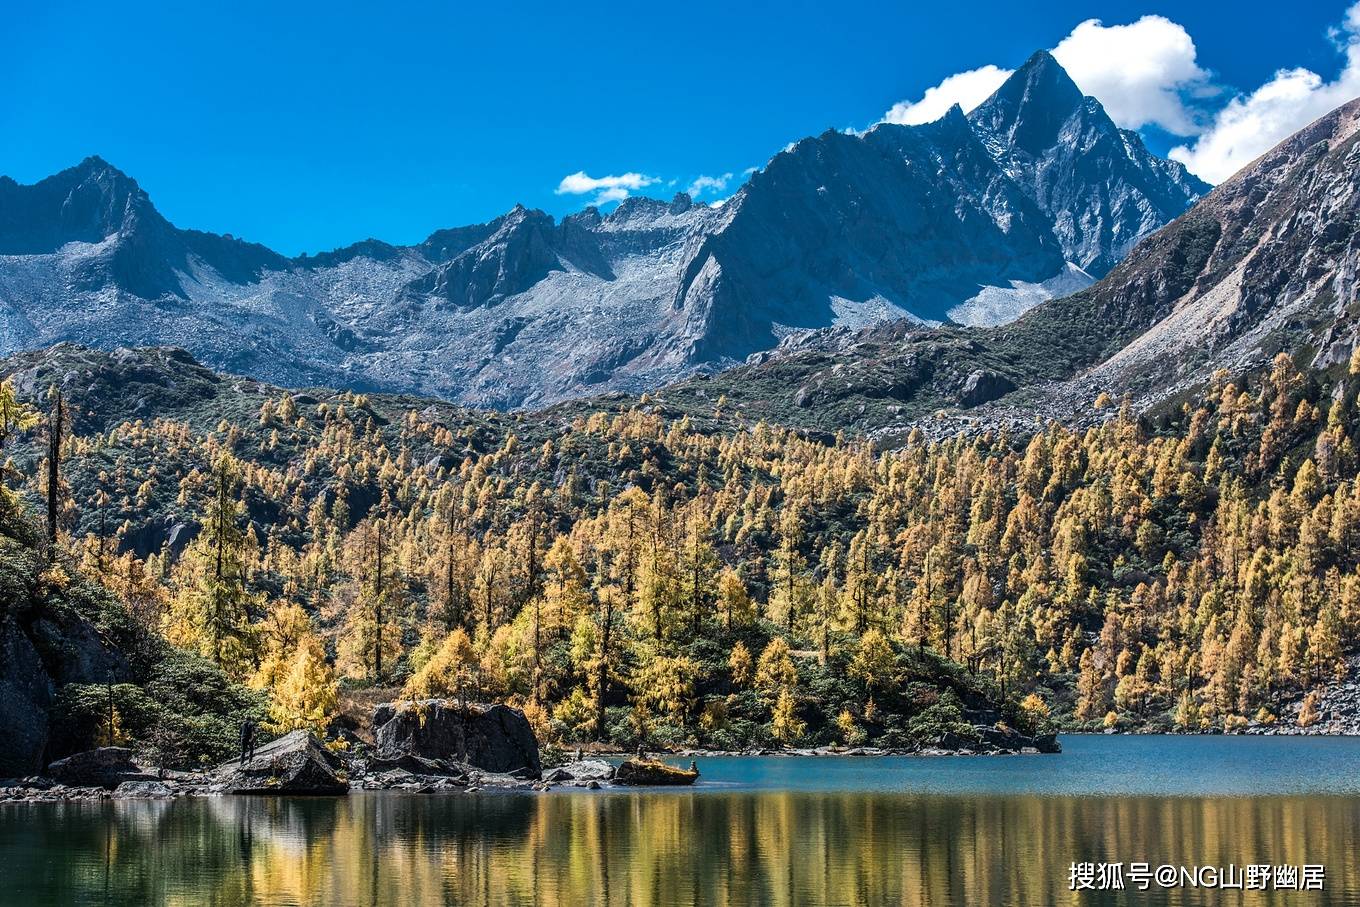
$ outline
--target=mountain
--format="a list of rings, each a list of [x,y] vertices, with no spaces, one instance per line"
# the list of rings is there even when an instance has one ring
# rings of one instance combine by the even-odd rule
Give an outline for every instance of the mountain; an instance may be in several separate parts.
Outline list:
[[[1356,276],[1360,269],[1360,98],[1315,121],[1234,175],[1173,223],[1143,240],[1099,283],[1072,295],[1040,304],[1010,324],[989,328],[923,328],[900,322],[855,332],[828,330],[793,338],[753,363],[709,379],[692,379],[664,391],[660,398],[689,411],[712,410],[712,400],[726,395],[728,410],[813,428],[887,432],[916,426],[942,434],[967,426],[1032,425],[1053,418],[1076,423],[1099,418],[1090,405],[1101,393],[1130,398],[1139,412],[1179,399],[1224,369],[1233,377],[1266,366],[1282,351],[1304,370],[1340,372],[1349,367],[1360,344],[1360,308]]]
[[[290,258],[232,237],[178,229],[161,216],[135,181],[98,157],[30,186],[0,178],[0,353],[35,348],[66,340],[97,346],[178,345],[210,366],[291,386],[323,385],[418,392],[496,408],[526,407],[612,390],[640,391],[740,362],[802,332],[834,326],[860,327],[888,320],[993,324],[1007,321],[1042,299],[1079,289],[1104,274],[1139,239],[1178,215],[1208,188],[1178,165],[1152,156],[1135,134],[1118,129],[1094,99],[1084,97],[1050,55],[1039,52],[969,117],[956,108],[936,123],[912,127],[884,123],[860,135],[831,131],[790,146],[719,207],[697,205],[688,197],[627,199],[606,215],[592,207],[560,220],[519,206],[489,223],[436,232],[417,246],[394,246],[373,239],[323,254]]]

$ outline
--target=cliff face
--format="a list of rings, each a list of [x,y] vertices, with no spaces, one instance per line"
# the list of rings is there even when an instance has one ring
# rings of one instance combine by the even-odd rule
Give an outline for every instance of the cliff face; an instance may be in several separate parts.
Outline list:
[[[1175,164],[1150,156],[1135,135],[1117,129],[1095,100],[1084,97],[1052,58],[1041,52],[968,118],[956,109],[938,122],[916,127],[883,124],[859,136],[832,132],[791,145],[718,208],[695,204],[683,193],[670,201],[629,198],[606,216],[592,208],[561,220],[519,207],[488,223],[439,231],[415,246],[393,246],[373,239],[325,254],[291,259],[235,238],[178,229],[161,216],[135,181],[97,157],[29,187],[0,178],[0,353],[69,341],[102,347],[176,344],[211,366],[291,386],[323,385],[416,392],[497,408],[530,406],[611,390],[639,391],[737,363],[800,332],[833,326],[861,327],[893,319],[990,325],[1007,321],[1039,301],[1080,288],[1106,272],[1140,238],[1178,215],[1207,188]]]
[[[28,523],[5,492],[7,499],[0,503],[0,587],[6,591],[0,604],[0,728],[0,778],[20,777],[40,772],[54,752],[53,743],[63,732],[52,719],[60,688],[68,684],[124,683],[133,672],[128,659],[115,640],[130,645],[130,637],[111,626],[99,628],[100,616],[117,613],[121,606],[113,602],[104,590],[80,581],[59,588],[45,577],[46,562],[36,529]]]
[[[992,427],[1091,418],[1091,402],[1101,393],[1131,397],[1138,410],[1153,407],[1205,382],[1220,368],[1235,374],[1265,365],[1280,352],[1290,353],[1300,365],[1320,370],[1346,369],[1360,341],[1356,274],[1360,268],[1360,101],[1352,101],[1298,132],[1211,192],[1183,216],[1141,242],[1099,282],[1071,295],[1041,303],[1010,324],[989,328],[921,328],[901,322],[854,331],[828,330],[790,339],[748,365],[708,380],[683,382],[662,395],[696,408],[696,400],[725,394],[750,415],[827,430],[893,431],[920,424],[942,434],[959,427]]]

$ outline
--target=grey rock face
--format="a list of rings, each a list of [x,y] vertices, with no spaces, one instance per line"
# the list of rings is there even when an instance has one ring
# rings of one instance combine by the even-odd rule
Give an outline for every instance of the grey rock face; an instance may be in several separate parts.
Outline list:
[[[176,793],[165,783],[158,781],[123,781],[114,790],[113,795],[114,799],[172,799]]]
[[[488,705],[470,704],[463,706],[448,700],[425,700],[412,704],[384,704],[375,709],[373,718],[378,757],[383,760],[398,760],[408,756],[463,763],[494,773],[519,773],[527,777],[538,778],[542,772],[537,738],[522,712],[500,704]]]
[[[998,398],[1015,389],[1016,385],[1010,379],[991,371],[978,369],[969,374],[960,393],[959,402],[966,407],[976,406]]]
[[[1001,149],[1001,163],[1052,221],[1054,233],[1065,258],[1096,279],[1104,276],[1138,241],[1190,206],[1210,188],[1178,164],[1152,156],[1136,133],[1117,128],[1094,98],[1084,97],[1049,52],[1041,51],[968,117],[986,142]]]
[[[31,613],[21,618],[20,612],[30,606],[18,596],[0,603],[0,729],[0,777],[29,775],[40,770],[49,758],[69,754],[73,749],[89,745],[90,741],[62,739],[61,728],[52,726],[50,716],[59,687],[68,683],[120,683],[129,675],[129,667],[121,652],[106,647],[95,628],[73,612],[54,612],[34,620]]]
[[[721,207],[634,197],[605,216],[592,208],[560,220],[518,207],[489,223],[439,231],[418,245],[401,247],[370,240],[324,254],[290,259],[237,239],[175,228],[159,214],[135,181],[96,157],[30,187],[0,178],[0,354],[69,340],[94,346],[182,346],[211,367],[289,386],[326,385],[415,392],[501,409],[535,405],[611,390],[642,391],[687,374],[735,364],[795,333],[836,325],[857,327],[896,318],[981,324],[1008,320],[1035,303],[1098,278],[1141,237],[1180,214],[1206,187],[1179,166],[1151,156],[1134,134],[1120,131],[1046,54],[1040,54],[968,118],[955,108],[939,122],[915,127],[883,124],[860,136],[828,131],[781,152]]]
[[[74,787],[102,787],[111,791],[128,781],[141,782],[157,780],[155,775],[147,772],[133,761],[131,750],[121,747],[102,747],[96,749],[75,754],[52,763],[47,768],[46,775],[59,782]]]
[[[0,741],[0,777],[18,777],[35,772],[42,767],[49,731],[49,712],[53,699],[53,686],[32,643],[13,619],[5,619],[0,625],[0,698],[0,726],[6,730]]]
[[[166,551],[177,557],[197,535],[201,528],[195,523],[179,521],[172,517],[162,517],[150,520],[126,533],[121,543],[124,550],[131,550],[140,557],[145,557],[151,553]]]
[[[217,792],[239,794],[285,794],[330,795],[348,793],[349,786],[342,761],[305,730],[295,730],[267,744],[258,747],[253,758],[243,765],[233,762],[224,763],[217,771],[213,786]]]
[[[554,783],[574,784],[578,786],[584,786],[592,782],[608,782],[614,777],[615,767],[603,760],[592,760],[588,759],[574,762],[548,770],[543,776],[543,780]]]

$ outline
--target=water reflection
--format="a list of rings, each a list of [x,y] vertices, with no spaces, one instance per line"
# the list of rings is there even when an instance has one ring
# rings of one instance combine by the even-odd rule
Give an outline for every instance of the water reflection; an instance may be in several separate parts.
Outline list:
[[[219,799],[148,803],[12,806],[0,808],[0,904],[149,903],[196,905],[286,904],[369,905],[436,903],[507,905],[799,904],[1016,905],[1120,903],[1155,904],[1354,904],[1360,799],[1335,796],[1197,799],[748,792],[418,795],[362,794],[343,799]],[[1068,866],[1073,860],[1196,863],[1324,863],[1328,891],[1317,893],[1192,891],[1081,895],[1068,891]]]

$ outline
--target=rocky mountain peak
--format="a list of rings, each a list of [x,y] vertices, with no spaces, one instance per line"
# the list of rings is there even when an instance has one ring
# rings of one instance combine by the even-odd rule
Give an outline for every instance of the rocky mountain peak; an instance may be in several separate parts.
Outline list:
[[[1051,218],[1066,260],[1092,278],[1103,277],[1135,244],[1211,189],[1178,163],[1153,156],[1134,133],[1119,129],[1096,98],[1085,96],[1050,53],[1037,52],[967,118],[998,163]]]
[[[1063,125],[1084,101],[1082,92],[1055,58],[1047,50],[1037,52],[1009,77],[998,90],[970,115],[971,120],[992,134],[1004,139],[1007,144],[1036,155],[1054,144]]]
[[[69,170],[83,174],[90,174],[109,173],[116,176],[131,179],[122,171],[97,154],[88,156]]]
[[[8,179],[0,183],[0,254],[42,254],[52,252],[69,242],[98,243],[123,230],[160,221],[146,194],[134,180],[99,157],[91,156],[73,166],[28,187]]]
[[[562,221],[562,225],[587,230],[597,229],[603,219],[598,207],[594,205],[589,205],[580,211],[566,216]]]
[[[1102,394],[1129,399],[1139,413],[1175,405],[1226,372],[1232,381],[1266,368],[1282,353],[1319,374],[1346,375],[1360,341],[1360,105],[1357,98],[1304,128],[1215,188],[1177,220],[1143,238],[1102,280],[1078,292],[1040,303],[1009,324],[986,328],[909,328],[903,323],[880,324],[858,332],[812,332],[711,381],[678,383],[657,396],[674,405],[701,390],[707,401],[723,395],[751,421],[793,413],[792,424],[878,431],[899,438],[915,425],[935,437],[951,432],[1037,427],[1052,418],[1084,425],[1104,418],[1091,404]]]

